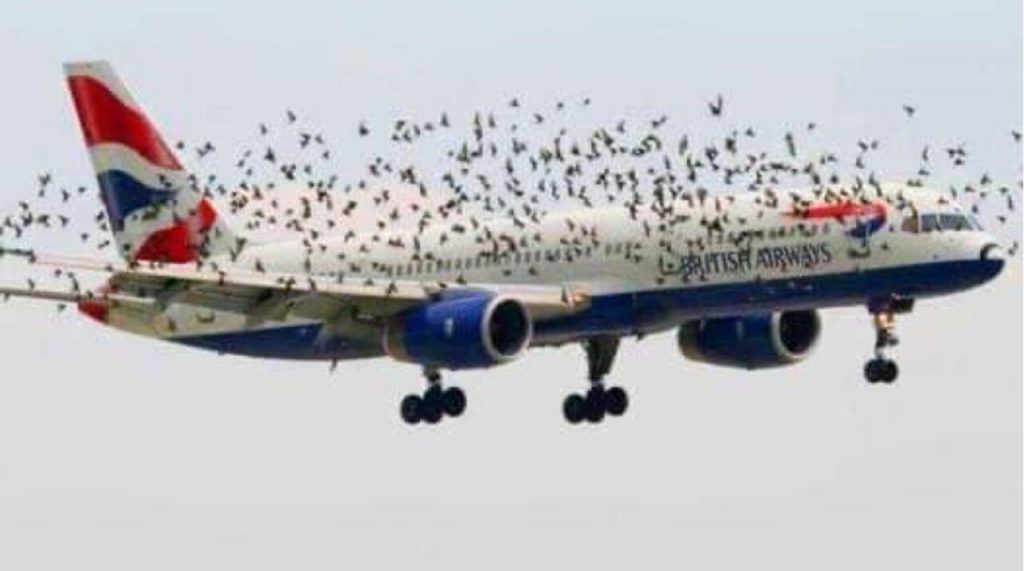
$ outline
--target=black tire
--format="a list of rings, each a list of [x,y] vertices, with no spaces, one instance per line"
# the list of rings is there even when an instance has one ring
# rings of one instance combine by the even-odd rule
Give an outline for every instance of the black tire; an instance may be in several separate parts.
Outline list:
[[[865,364],[864,373],[865,378],[868,382],[873,384],[879,382],[881,379],[881,359],[872,359]]]
[[[439,403],[442,401],[443,394],[443,390],[441,386],[436,384],[433,384],[428,387],[424,393],[423,397],[422,397],[424,401],[433,400]]]
[[[440,390],[434,391],[430,388],[422,399],[420,409],[420,415],[423,421],[429,424],[435,424],[441,420],[443,414],[441,392]]]
[[[898,366],[894,360],[885,360],[880,367],[880,378],[882,382],[888,383],[892,383],[897,379],[899,371]]]
[[[421,415],[422,399],[417,395],[411,394],[402,399],[400,409],[402,419],[408,424],[413,425],[418,423],[421,419]]]
[[[563,407],[563,413],[566,420],[571,424],[578,424],[584,419],[586,408],[586,403],[583,397],[578,394],[571,394],[564,400]]]
[[[605,409],[604,392],[602,388],[594,387],[589,391],[585,400],[585,417],[588,422],[593,423],[598,423],[602,421],[605,415]]]
[[[604,395],[604,407],[608,414],[615,416],[620,416],[627,411],[629,402],[628,395],[624,389],[617,386],[615,386],[608,389]]]
[[[459,387],[450,387],[443,392],[441,399],[442,403],[442,408],[445,414],[452,417],[458,417],[464,412],[467,404],[467,400],[464,392]]]

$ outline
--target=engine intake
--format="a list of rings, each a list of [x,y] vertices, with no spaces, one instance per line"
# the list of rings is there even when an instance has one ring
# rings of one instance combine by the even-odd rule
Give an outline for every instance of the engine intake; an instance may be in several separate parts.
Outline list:
[[[810,354],[820,334],[821,324],[818,312],[814,310],[800,310],[747,316],[698,320],[683,324],[678,331],[678,344],[681,351],[687,358],[695,361],[724,366],[752,369],[768,368],[792,364],[800,361]]]
[[[384,338],[384,351],[393,358],[426,366],[447,369],[463,369],[488,367],[515,359],[527,348],[532,337],[532,323],[525,307],[516,299],[479,293],[463,293],[424,304],[403,312],[389,323]]]

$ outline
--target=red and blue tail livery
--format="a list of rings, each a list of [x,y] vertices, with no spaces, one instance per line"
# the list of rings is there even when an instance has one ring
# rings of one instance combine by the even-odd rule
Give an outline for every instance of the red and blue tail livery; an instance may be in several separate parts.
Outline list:
[[[109,221],[122,254],[127,260],[178,263],[193,262],[205,255],[224,251],[232,245],[232,239],[213,206],[194,184],[160,134],[107,63],[103,62],[69,63],[65,67],[68,84],[86,143],[94,166]]]

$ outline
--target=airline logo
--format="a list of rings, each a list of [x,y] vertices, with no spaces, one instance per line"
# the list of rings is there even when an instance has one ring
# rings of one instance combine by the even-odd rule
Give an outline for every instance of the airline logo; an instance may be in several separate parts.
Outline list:
[[[197,193],[188,191],[188,176],[172,152],[107,64],[102,62],[66,65],[67,79],[86,143],[92,159],[110,223],[119,243],[127,241],[130,246],[129,256],[138,261],[157,261],[181,263],[194,261],[203,235],[213,227],[217,216],[211,204]]]
[[[885,204],[881,202],[867,203],[844,202],[813,205],[805,209],[794,211],[791,215],[800,218],[810,220],[819,220],[834,219],[844,223],[848,220],[853,220],[853,226],[845,232],[851,238],[865,240],[885,226],[887,215]]]

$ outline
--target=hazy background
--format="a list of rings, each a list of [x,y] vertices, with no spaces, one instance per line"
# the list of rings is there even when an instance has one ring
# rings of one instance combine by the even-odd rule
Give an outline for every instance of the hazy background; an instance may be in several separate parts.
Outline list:
[[[610,381],[628,387],[633,402],[627,416],[595,427],[567,427],[560,414],[563,397],[584,387],[585,365],[580,349],[540,350],[505,368],[447,376],[468,391],[467,416],[430,429],[407,427],[397,419],[398,401],[423,385],[416,368],[382,361],[343,364],[331,375],[326,366],[222,357],[122,334],[23,300],[0,306],[0,569],[102,569],[422,567],[471,568],[606,568],[1019,569],[1021,565],[1022,396],[1021,267],[1018,259],[994,284],[961,296],[924,303],[900,322],[902,378],[893,386],[867,386],[860,374],[873,342],[869,319],[860,309],[828,312],[819,350],[808,362],[785,370],[750,374],[686,363],[670,335],[624,344]],[[336,136],[338,155],[363,153],[353,127],[360,121],[500,106],[513,95],[540,104],[587,94],[610,115],[704,117],[704,102],[722,91],[729,116],[771,132],[817,120],[825,143],[849,148],[857,137],[883,137],[888,157],[917,155],[920,141],[969,145],[974,164],[1011,184],[1020,179],[1020,150],[1008,133],[1021,127],[1021,3],[1013,1],[714,2],[562,2],[526,0],[493,7],[480,2],[282,2],[267,10],[244,2],[34,2],[0,6],[0,47],[5,75],[0,108],[0,213],[32,193],[40,171],[93,184],[59,65],[65,60],[103,58],[113,62],[139,100],[169,134],[231,142],[251,137],[256,123],[291,107]],[[919,107],[912,124],[901,115],[902,102]],[[1019,233],[1019,216],[1003,238]]]

